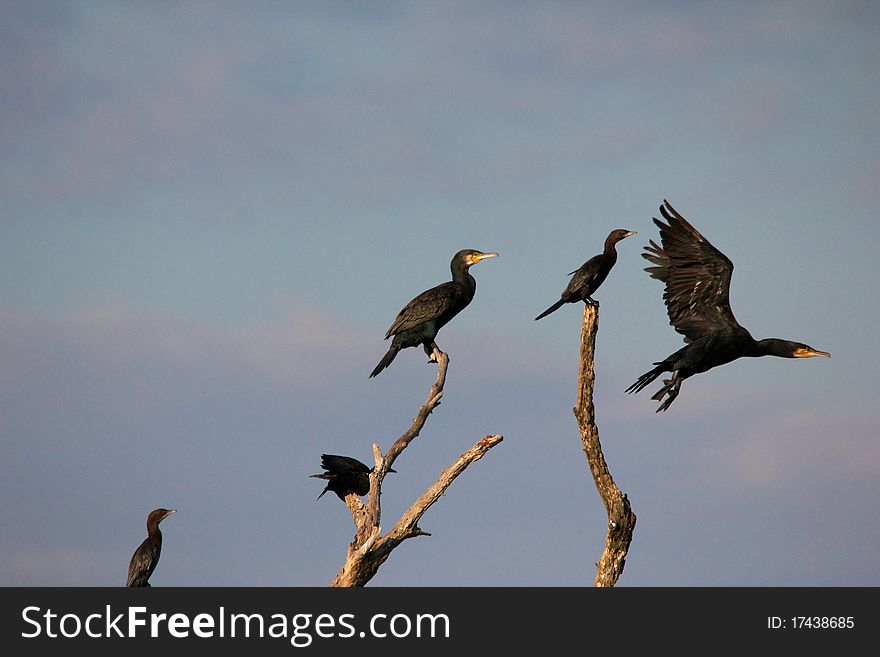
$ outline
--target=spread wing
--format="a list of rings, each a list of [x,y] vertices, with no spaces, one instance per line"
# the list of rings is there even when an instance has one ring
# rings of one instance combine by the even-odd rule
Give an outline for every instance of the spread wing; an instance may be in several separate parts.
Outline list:
[[[391,336],[415,327],[428,320],[435,319],[461,306],[465,299],[465,292],[462,286],[455,282],[449,281],[423,292],[410,301],[399,313],[386,333],[386,339]]]
[[[350,473],[368,473],[372,470],[363,463],[356,459],[351,457],[327,454],[322,454],[321,467],[329,473],[340,475]]]
[[[733,268],[732,262],[709,242],[665,200],[659,210],[668,223],[653,218],[660,231],[661,247],[651,240],[642,256],[656,266],[644,268],[648,273],[665,284],[664,298],[670,322],[677,332],[685,336],[685,342],[692,342],[711,333],[740,328],[729,305],[729,289]]]

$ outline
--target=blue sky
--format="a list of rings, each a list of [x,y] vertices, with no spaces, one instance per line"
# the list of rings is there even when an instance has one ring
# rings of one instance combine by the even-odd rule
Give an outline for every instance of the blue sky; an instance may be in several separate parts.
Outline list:
[[[452,459],[489,432],[506,440],[461,476],[420,524],[434,536],[405,542],[382,568],[373,585],[590,585],[604,540],[605,515],[586,468],[574,417],[581,309],[572,305],[534,323],[613,227],[637,230],[602,289],[596,396],[599,429],[612,474],[631,500],[639,521],[621,585],[880,585],[880,449],[875,389],[877,305],[880,181],[880,11],[870,2],[656,3],[337,2],[267,3],[4,2],[0,34],[0,273],[0,585],[120,585],[151,508],[179,508],[163,525],[166,543],[153,585],[326,585],[339,568],[354,530],[346,509],[313,479],[323,451],[369,460],[373,441],[386,449],[409,423],[435,375],[421,351],[407,350],[377,379],[366,378],[387,347],[381,338],[396,313],[414,294],[449,278],[449,260],[462,247],[501,253],[473,269],[479,287],[473,304],[442,331],[437,342],[452,356],[444,401],[386,481],[383,517],[391,523]],[[786,337],[832,352],[832,360],[746,359],[688,380],[670,411],[658,416],[648,391],[629,397],[622,390],[682,342],[667,322],[660,284],[642,271],[641,246],[658,234],[651,221],[664,197],[736,263],[730,300],[737,317],[756,337]]]

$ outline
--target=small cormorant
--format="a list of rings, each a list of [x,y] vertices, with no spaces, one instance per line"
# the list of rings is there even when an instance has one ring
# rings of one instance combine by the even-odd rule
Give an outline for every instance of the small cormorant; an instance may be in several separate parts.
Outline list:
[[[337,455],[322,454],[321,466],[326,471],[320,474],[311,475],[311,477],[327,480],[327,485],[316,499],[320,499],[328,490],[334,492],[343,502],[346,495],[353,492],[361,496],[368,494],[370,485],[369,478],[372,469],[355,458]],[[397,472],[389,468],[388,472]]]
[[[617,229],[610,232],[605,241],[603,253],[593,256],[578,269],[570,273],[572,277],[559,300],[534,319],[539,320],[560,308],[564,303],[574,303],[582,301],[587,304],[598,306],[599,304],[591,296],[602,284],[617,260],[616,243],[627,237],[637,233],[623,229]]]
[[[422,345],[431,362],[435,359],[433,354],[435,349],[439,350],[434,341],[439,330],[470,303],[476,291],[476,281],[468,271],[471,266],[486,258],[497,257],[498,253],[484,253],[470,248],[458,252],[451,261],[452,281],[446,282],[421,293],[409,302],[398,314],[386,333],[385,340],[394,335],[390,348],[372,372],[370,378],[374,377],[391,364],[400,349]]]
[[[816,350],[806,344],[773,338],[756,341],[735,319],[729,304],[729,289],[733,266],[732,262],[711,244],[665,200],[659,210],[668,223],[653,219],[660,230],[661,247],[651,240],[642,256],[656,266],[644,268],[648,273],[665,284],[664,300],[671,325],[683,336],[687,345],[662,361],[654,363],[656,367],[642,375],[626,392],[638,392],[665,372],[672,372],[671,378],[664,380],[663,387],[651,398],[662,402],[656,412],[665,411],[678,395],[683,379],[743,357],[775,356],[789,358],[831,357],[829,353]]]
[[[176,509],[168,509],[161,508],[153,510],[148,516],[147,521],[148,536],[135,551],[130,561],[126,587],[150,587],[149,580],[156,567],[160,556],[162,544],[162,534],[159,528],[159,523],[169,515],[175,513]]]

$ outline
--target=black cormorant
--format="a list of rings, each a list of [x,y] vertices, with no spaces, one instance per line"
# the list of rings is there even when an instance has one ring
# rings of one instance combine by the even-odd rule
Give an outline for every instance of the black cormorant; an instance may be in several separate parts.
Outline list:
[[[605,241],[603,253],[593,256],[578,269],[568,274],[573,276],[562,293],[560,300],[536,317],[535,320],[539,320],[560,308],[563,304],[581,301],[598,307],[598,303],[591,297],[604,281],[617,260],[616,243],[629,236],[637,234],[636,232],[623,229],[617,229],[610,232]]]
[[[162,534],[159,528],[159,523],[169,515],[175,513],[176,509],[168,509],[161,508],[153,510],[148,516],[147,523],[148,537],[143,541],[134,553],[130,561],[126,587],[149,587],[149,579],[155,569],[160,556],[162,544]]]
[[[729,304],[729,287],[734,264],[713,246],[665,200],[659,210],[668,223],[653,218],[659,228],[662,247],[651,240],[642,256],[656,266],[644,268],[650,275],[665,284],[664,299],[671,324],[688,345],[661,361],[654,363],[656,367],[643,375],[626,390],[630,393],[640,391],[665,371],[673,374],[651,398],[662,402],[657,411],[665,411],[679,394],[681,383],[686,378],[743,357],[775,356],[789,358],[830,357],[829,353],[816,350],[806,344],[773,338],[756,341],[735,319]]]
[[[327,485],[316,499],[320,499],[328,490],[334,492],[343,502],[346,495],[353,492],[361,496],[368,494],[370,485],[369,476],[373,470],[355,458],[337,455],[322,454],[321,466],[326,472],[319,474],[311,475],[311,477],[327,480]],[[389,468],[388,472],[397,472]]]
[[[400,349],[422,345],[431,362],[435,360],[433,351],[438,348],[434,341],[438,331],[470,303],[474,296],[476,288],[476,281],[468,271],[471,266],[486,258],[497,257],[498,253],[485,253],[471,249],[466,249],[456,253],[451,262],[452,281],[444,283],[423,292],[410,301],[398,314],[386,333],[385,339],[394,336],[391,346],[369,377],[374,377],[391,364]]]

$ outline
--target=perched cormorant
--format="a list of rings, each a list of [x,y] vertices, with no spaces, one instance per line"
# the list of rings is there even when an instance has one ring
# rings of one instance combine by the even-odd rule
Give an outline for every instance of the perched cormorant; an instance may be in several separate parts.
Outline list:
[[[438,331],[472,301],[476,290],[476,281],[469,272],[469,267],[486,258],[497,257],[498,253],[484,253],[470,248],[458,252],[451,261],[452,281],[444,283],[423,292],[410,301],[398,314],[386,333],[385,340],[394,335],[390,348],[370,375],[371,379],[391,364],[400,349],[422,345],[431,362],[435,361],[434,350],[438,348],[434,341]]]
[[[651,398],[662,402],[656,412],[665,411],[678,395],[682,380],[742,357],[775,356],[789,358],[830,357],[830,353],[816,350],[806,344],[773,338],[756,341],[735,319],[729,304],[729,287],[734,264],[713,246],[665,200],[659,210],[668,223],[653,219],[660,230],[661,247],[651,240],[642,256],[656,266],[644,268],[648,273],[665,284],[664,298],[670,322],[677,332],[685,336],[686,346],[658,363],[627,389],[627,393],[638,392],[664,372],[672,372],[671,378],[664,380],[664,386]]]
[[[617,229],[610,232],[605,241],[603,253],[593,256],[578,269],[568,274],[573,276],[557,302],[534,319],[539,320],[560,308],[563,304],[581,301],[598,307],[598,303],[591,297],[604,281],[617,260],[616,243],[629,236],[637,234],[636,232],[623,229]]]
[[[311,477],[327,480],[327,485],[316,499],[320,499],[328,490],[334,492],[343,502],[346,495],[353,492],[361,496],[368,494],[370,485],[369,478],[372,469],[356,459],[351,457],[327,454],[322,454],[321,466],[326,472],[319,474],[311,475]],[[388,472],[397,472],[389,468]]]
[[[160,556],[162,544],[162,534],[159,528],[159,523],[169,515],[175,513],[176,509],[168,509],[161,508],[153,510],[148,516],[147,523],[148,537],[143,541],[134,553],[130,561],[126,587],[149,587],[149,579],[156,567]]]

